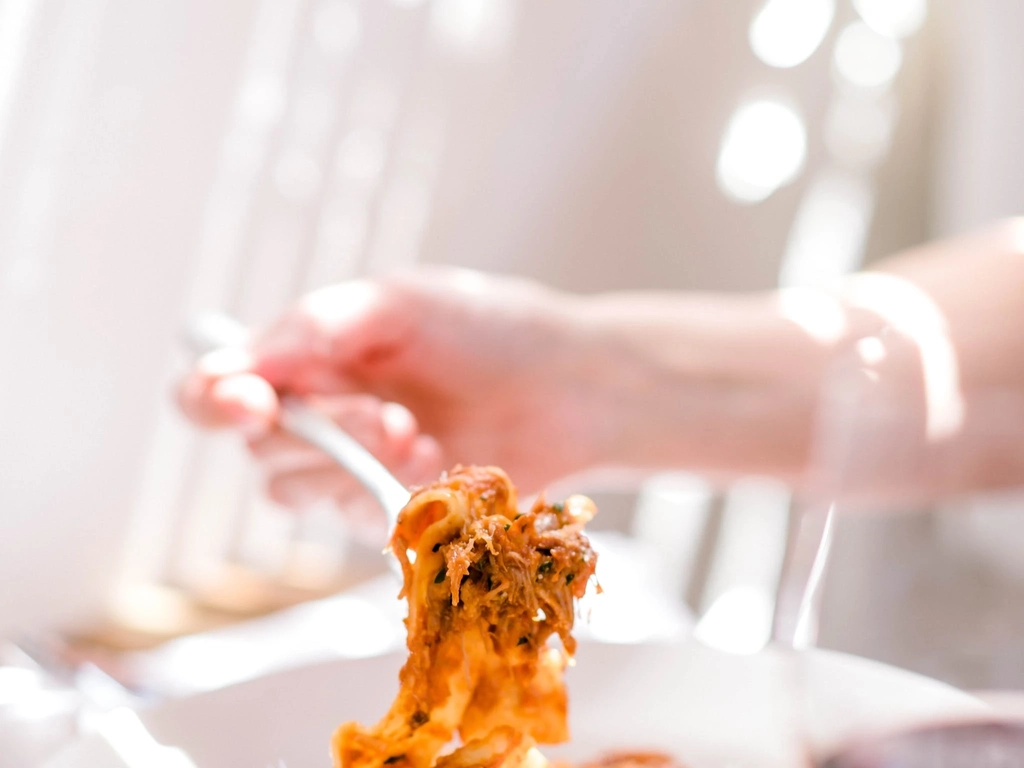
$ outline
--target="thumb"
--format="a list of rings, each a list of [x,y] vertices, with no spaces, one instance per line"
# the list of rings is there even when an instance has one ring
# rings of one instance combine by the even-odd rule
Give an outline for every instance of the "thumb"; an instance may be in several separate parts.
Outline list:
[[[244,350],[224,349],[212,352],[202,357],[178,386],[177,399],[184,413],[198,424],[212,428],[232,426],[254,434],[262,433],[276,420],[279,408],[277,394],[268,382],[252,372],[252,357]]]

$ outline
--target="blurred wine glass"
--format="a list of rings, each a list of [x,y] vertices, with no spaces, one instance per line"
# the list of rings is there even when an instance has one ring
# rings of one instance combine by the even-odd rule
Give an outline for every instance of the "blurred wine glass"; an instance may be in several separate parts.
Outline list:
[[[1021,476],[1022,459],[1014,446],[1024,426],[1024,398],[1018,393],[961,379],[954,345],[945,333],[942,320],[921,296],[898,303],[895,314],[883,314],[875,332],[858,339],[838,357],[824,383],[801,507],[804,519],[833,511],[835,544],[819,605],[812,602],[796,641],[868,655],[924,675],[919,697],[871,702],[865,707],[856,690],[840,690],[817,673],[810,654],[794,653],[799,729],[809,764],[821,768],[936,768],[1024,766],[1024,722],[1013,715],[1014,689],[1024,687],[1019,659],[1012,650],[1021,613],[1013,579],[1000,575],[998,549],[984,546],[976,534],[985,515],[976,511],[980,499],[1001,498],[1007,511],[1017,506],[1009,501]],[[969,717],[929,706],[928,691],[945,684],[977,692],[983,700],[1011,702],[1011,706],[987,707],[982,701]],[[1024,505],[1019,505],[1019,520],[1004,510],[1004,535],[1024,530]]]

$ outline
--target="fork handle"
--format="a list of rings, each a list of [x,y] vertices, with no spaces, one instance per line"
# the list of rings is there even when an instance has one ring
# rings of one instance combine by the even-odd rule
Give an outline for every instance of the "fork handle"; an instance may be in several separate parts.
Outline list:
[[[287,396],[282,399],[281,428],[320,449],[354,477],[380,504],[386,513],[390,528],[395,526],[399,513],[409,500],[410,494],[406,487],[364,447],[329,418],[297,397]],[[243,325],[229,316],[219,313],[206,313],[193,318],[186,328],[186,341],[194,353],[203,354],[217,349],[246,346],[251,335]]]

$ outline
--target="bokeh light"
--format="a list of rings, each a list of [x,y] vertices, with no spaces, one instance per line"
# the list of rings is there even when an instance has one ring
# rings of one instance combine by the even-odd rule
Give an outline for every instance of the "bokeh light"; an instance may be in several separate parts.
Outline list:
[[[822,42],[832,22],[835,12],[835,0],[768,0],[752,20],[749,32],[750,45],[755,54],[765,63],[773,67],[787,68],[799,65],[812,55]]]
[[[348,53],[354,48],[360,37],[361,27],[359,15],[354,6],[346,0],[326,0],[316,11],[313,21],[313,31],[315,40],[322,50],[331,55],[343,55]]]
[[[268,124],[274,122],[284,114],[287,100],[285,85],[281,77],[265,76],[257,76],[246,80],[240,89],[238,95],[238,107],[240,112],[247,120],[261,124]]]
[[[320,166],[314,157],[305,152],[297,150],[284,152],[273,168],[273,180],[275,188],[282,197],[293,202],[300,202],[307,201],[315,195],[319,187],[321,176]]]
[[[448,49],[462,55],[486,58],[503,52],[511,36],[515,21],[514,8],[511,0],[435,0],[431,10],[431,26],[433,34]]]
[[[832,288],[842,277],[859,268],[863,255],[863,248],[874,209],[875,196],[870,184],[860,176],[829,172],[819,176],[810,183],[798,210],[787,244],[780,270],[779,282],[782,287],[801,287]]]
[[[881,161],[889,150],[898,110],[894,99],[888,98],[875,98],[854,92],[841,95],[833,101],[825,117],[824,130],[825,145],[836,159],[851,168],[869,168]]]
[[[387,147],[386,138],[382,131],[369,128],[355,128],[339,144],[337,152],[337,170],[346,179],[368,182],[376,180],[382,174],[387,158]]]
[[[863,22],[853,22],[842,31],[836,43],[834,61],[836,73],[846,82],[857,87],[871,89],[883,89],[891,83],[899,71],[902,64],[902,52],[899,42],[891,37],[878,33]]]
[[[923,24],[927,15],[927,0],[853,0],[853,5],[863,21],[880,34],[898,38],[905,37],[919,30]]]
[[[761,100],[742,105],[733,116],[726,130],[717,164],[717,180],[722,191],[735,200],[742,202],[756,202],[765,199],[780,187],[792,181],[802,169],[806,156],[807,137],[804,123],[800,116],[790,107],[775,101]]]

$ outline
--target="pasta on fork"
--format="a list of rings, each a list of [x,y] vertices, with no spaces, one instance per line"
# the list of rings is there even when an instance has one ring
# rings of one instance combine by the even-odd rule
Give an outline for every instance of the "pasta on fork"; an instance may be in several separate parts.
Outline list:
[[[582,530],[597,510],[587,497],[571,496],[563,503],[547,503],[542,497],[524,514],[518,510],[515,489],[505,472],[495,467],[457,467],[439,481],[416,491],[400,515],[389,545],[402,564],[404,583],[400,596],[408,599],[407,633],[408,658],[400,674],[400,690],[388,713],[372,728],[346,722],[336,732],[331,745],[335,768],[469,768],[541,768],[548,763],[534,745],[568,740],[567,697],[562,674],[576,647],[572,634],[576,599],[583,596],[596,567],[596,556]],[[462,745],[448,754],[441,754],[457,736]]]

